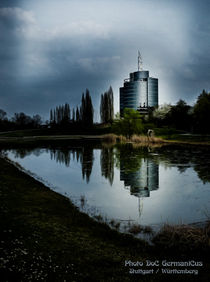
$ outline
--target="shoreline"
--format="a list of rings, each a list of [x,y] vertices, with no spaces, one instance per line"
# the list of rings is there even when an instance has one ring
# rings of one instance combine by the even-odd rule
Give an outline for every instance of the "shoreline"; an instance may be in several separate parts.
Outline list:
[[[136,260],[140,259],[144,261],[150,252],[145,242],[135,239],[128,235],[123,235],[111,229],[105,224],[96,222],[87,215],[78,211],[68,198],[57,193],[35,179],[21,171],[16,167],[4,159],[0,158],[0,164],[1,168],[0,175],[0,190],[2,199],[1,214],[1,248],[0,273],[2,281],[12,281],[14,277],[16,281],[44,280],[51,281],[82,281],[95,277],[95,281],[103,281],[102,278],[125,276],[126,281],[130,281],[127,269],[123,267],[123,261],[131,257]],[[129,247],[133,245],[133,255],[130,256]],[[138,254],[139,250],[144,251],[144,256]]]
[[[109,134],[103,135],[86,135],[81,134],[77,135],[56,135],[34,136],[29,136],[13,137],[1,136],[0,134],[0,145],[9,144],[19,144],[17,145],[30,143],[30,144],[38,142],[47,142],[68,141],[78,141],[76,140],[83,141],[105,141],[105,143],[108,135],[109,137]],[[164,139],[161,137],[157,137],[157,142],[154,137],[154,139],[146,140],[147,138],[146,136],[142,136],[145,140],[143,141],[138,141],[124,140],[122,141],[123,142],[117,141],[113,143],[124,144],[129,143],[131,144],[147,146],[156,145],[171,145],[169,144],[176,145],[182,145],[203,146],[210,146],[210,142],[208,141],[199,141],[183,140],[179,140],[173,139],[175,140]],[[107,143],[111,143],[110,141],[108,140],[107,139]],[[112,135],[111,133],[110,136]]]

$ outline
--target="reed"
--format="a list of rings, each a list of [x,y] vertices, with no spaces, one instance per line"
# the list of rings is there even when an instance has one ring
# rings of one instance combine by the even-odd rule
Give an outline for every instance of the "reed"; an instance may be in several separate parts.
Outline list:
[[[133,224],[129,229],[128,232],[132,234],[136,235],[142,232],[143,232],[143,227],[137,224]]]
[[[120,143],[124,143],[127,142],[127,138],[125,136],[121,135],[117,136],[117,141],[122,142]]]
[[[163,249],[173,249],[177,251],[185,251],[200,250],[198,251],[204,250],[208,252],[210,249],[210,222],[206,227],[202,228],[197,227],[188,225],[174,225],[174,226],[166,224],[162,228],[153,239],[153,243],[157,246]]]
[[[133,135],[130,140],[131,142],[138,143],[146,143],[151,144],[149,143],[156,144],[160,144],[164,143],[164,140],[162,138],[154,137],[148,137],[144,135]]]
[[[108,143],[114,144],[117,142],[123,143],[130,142],[138,144],[162,144],[165,142],[162,138],[154,137],[148,137],[144,135],[133,135],[130,139],[125,137],[126,136],[120,135],[118,137],[118,135],[111,133],[109,134],[107,134],[103,135],[103,141],[107,142]]]
[[[106,142],[111,143],[115,143],[118,137],[116,134],[115,134],[109,133],[111,134],[107,134],[103,135],[103,140]]]

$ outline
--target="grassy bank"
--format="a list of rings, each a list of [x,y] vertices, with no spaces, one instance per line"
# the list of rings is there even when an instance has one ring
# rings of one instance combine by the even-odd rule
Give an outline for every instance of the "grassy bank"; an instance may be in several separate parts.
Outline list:
[[[39,182],[19,170],[4,159],[0,159],[0,184],[1,206],[0,222],[1,226],[0,233],[1,250],[0,261],[0,273],[1,281],[140,281],[168,281],[169,276],[165,275],[164,277],[159,274],[147,275],[137,275],[129,274],[129,268],[124,266],[126,260],[136,261],[159,260],[177,261],[202,260],[205,266],[200,269],[199,276],[187,275],[183,276],[177,275],[170,275],[170,280],[175,281],[208,281],[209,258],[205,251],[187,249],[178,253],[169,251],[160,244],[163,240],[158,240],[160,247],[150,247],[143,241],[134,238],[128,235],[124,235],[112,230],[105,224],[96,222],[81,212],[66,198],[54,192]],[[142,267],[147,270],[152,267]]]
[[[125,276],[125,281],[129,279],[127,271],[123,265],[125,259],[143,260],[147,256],[145,243],[120,235],[116,232],[112,231],[106,225],[97,223],[91,219],[86,215],[81,213],[72,205],[68,199],[52,191],[29,176],[25,174],[4,160],[0,158],[0,183],[2,203],[1,210],[1,281],[26,281],[35,280],[40,281],[43,279],[49,281],[83,281],[90,278],[94,281],[102,281],[106,278],[110,278]]]
[[[124,143],[129,142],[136,144],[150,145],[153,144],[171,144],[169,143],[178,144],[205,145],[210,145],[210,136],[208,135],[179,134],[172,130],[173,131],[158,128],[154,130],[155,132],[155,136],[149,138],[145,135],[133,135],[129,140],[124,136],[111,133],[105,134],[104,129],[99,127],[93,131],[87,132],[80,131],[82,132],[66,131],[60,131],[52,129],[45,129],[23,130],[19,130],[7,132],[0,132],[0,145],[8,144],[24,144],[26,143],[41,144],[49,142],[64,141],[80,140],[105,141],[113,143],[120,142]],[[107,126],[106,130],[109,131],[108,128]]]
[[[68,128],[64,128],[60,127],[56,128],[49,128],[29,129],[23,129],[0,132],[0,137],[21,137],[42,136],[48,136],[69,135],[98,135],[106,134],[110,132],[110,126],[105,126],[98,124],[99,125],[95,125],[92,127],[88,127],[76,126]]]

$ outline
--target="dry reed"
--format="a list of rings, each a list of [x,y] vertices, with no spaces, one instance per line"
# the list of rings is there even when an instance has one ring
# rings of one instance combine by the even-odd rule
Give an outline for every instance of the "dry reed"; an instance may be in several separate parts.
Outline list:
[[[210,246],[209,230],[210,228],[209,226],[205,228],[200,228],[192,226],[186,225],[178,225],[172,226],[167,224],[163,226],[163,227],[158,234],[154,237],[153,242],[157,246],[161,248],[170,249],[176,249],[177,251],[188,250],[188,251],[195,250],[209,250]]]
[[[133,234],[136,235],[142,232],[143,231],[143,227],[139,225],[135,224],[134,224],[129,228],[128,232]]]
[[[149,143],[160,144],[164,143],[164,140],[160,138],[156,137],[148,137],[144,135],[133,135],[130,139],[125,137],[126,136],[120,135],[118,137],[118,135],[111,133],[109,134],[107,134],[103,135],[103,140],[106,142],[112,143],[116,143],[117,141],[121,143],[127,142],[140,143],[144,143],[148,144]]]
[[[156,137],[148,137],[144,135],[133,135],[130,140],[132,141],[130,142],[139,143],[149,143],[160,144],[164,143],[164,140],[160,138]]]
[[[117,135],[113,134],[107,134],[103,135],[103,140],[106,142],[112,143],[116,143],[116,141],[118,137]]]

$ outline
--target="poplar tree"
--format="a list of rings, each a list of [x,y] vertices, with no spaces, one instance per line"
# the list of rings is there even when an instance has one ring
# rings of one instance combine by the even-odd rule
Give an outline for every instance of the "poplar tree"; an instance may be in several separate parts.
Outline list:
[[[80,112],[77,106],[76,111],[76,122],[80,122]]]
[[[109,90],[103,94],[101,96],[100,110],[101,122],[104,123],[111,123],[113,122],[114,114],[114,107],[113,103],[114,103],[113,95],[113,91],[111,85],[109,89]]]
[[[92,126],[93,124],[93,120],[94,110],[92,104],[92,100],[88,89],[86,89],[86,94],[85,96],[83,92],[82,98],[80,111],[81,119],[81,120],[84,125]]]
[[[75,122],[75,109],[73,107],[72,117],[72,121]]]
[[[50,113],[50,123],[53,125],[65,124],[65,125],[69,123],[70,119],[70,108],[69,104],[66,103],[65,105],[56,106],[56,107],[53,111],[51,108]]]

